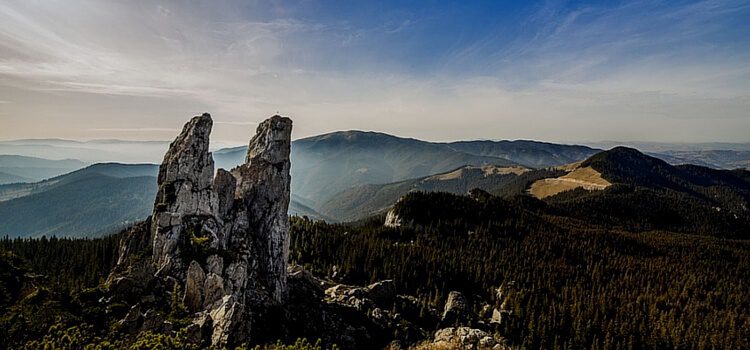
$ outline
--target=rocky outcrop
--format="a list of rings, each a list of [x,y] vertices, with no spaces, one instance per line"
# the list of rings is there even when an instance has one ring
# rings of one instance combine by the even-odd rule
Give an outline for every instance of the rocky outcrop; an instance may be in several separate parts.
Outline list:
[[[189,230],[199,230],[203,233],[215,234],[218,226],[214,217],[217,198],[212,186],[214,171],[214,163],[209,148],[209,138],[213,121],[208,113],[191,119],[184,127],[181,133],[170,146],[159,169],[158,180],[158,191],[154,206],[151,229],[153,240],[152,259],[158,274],[169,275],[183,275],[180,246],[179,245],[196,234]]]
[[[230,171],[219,169],[214,177],[214,163],[208,146],[212,120],[209,114],[193,117],[170,146],[160,167],[158,178],[158,191],[150,224],[126,235],[121,243],[119,263],[108,281],[114,298],[133,300],[148,289],[162,292],[162,300],[167,293],[181,292],[171,297],[182,301],[184,308],[195,316],[195,326],[191,327],[193,336],[203,335],[216,347],[228,347],[248,341],[257,310],[282,304],[288,294],[286,265],[289,246],[289,224],[287,214],[290,192],[290,153],[292,121],[276,115],[259,124],[255,135],[250,141],[245,163]],[[136,313],[132,312],[125,321],[132,326]],[[144,245],[150,247],[150,254],[143,260]]]
[[[399,227],[403,225],[402,219],[399,216],[395,211],[395,209],[390,209],[386,214],[385,220],[384,222],[384,226],[389,227]]]
[[[246,244],[251,247],[256,261],[257,274],[252,281],[267,289],[270,302],[280,304],[287,292],[286,287],[287,260],[289,252],[289,222],[287,214],[290,198],[290,156],[292,123],[290,119],[276,116],[261,123],[258,128],[256,136],[250,140],[245,164],[232,170],[231,174],[236,178],[235,205],[229,214],[233,223],[229,232],[231,245]]]
[[[233,348],[238,345],[266,343],[301,338],[320,339],[327,345],[335,344],[344,349],[381,349],[390,344],[395,348],[413,345],[432,338],[433,330],[452,326],[457,331],[443,331],[437,339],[458,340],[466,344],[491,344],[485,334],[461,330],[471,308],[461,293],[451,293],[443,313],[411,296],[398,295],[395,281],[387,280],[360,287],[318,279],[300,268],[287,269],[289,250],[289,224],[287,213],[290,197],[290,142],[292,121],[277,115],[259,124],[256,134],[250,141],[245,163],[231,170],[217,169],[216,174],[208,143],[212,122],[209,114],[193,117],[171,145],[160,167],[157,196],[151,218],[125,231],[121,240],[119,261],[108,280],[107,312],[134,338],[143,331],[178,335],[200,348]],[[390,220],[394,225],[407,224],[394,214]],[[492,331],[488,323],[476,323],[486,333]]]
[[[442,325],[447,326],[453,326],[466,325],[468,318],[468,302],[462,293],[455,291],[451,291],[445,304],[441,322]]]
[[[436,347],[440,348],[459,349],[491,349],[496,350],[511,349],[506,344],[504,338],[492,334],[482,330],[466,327],[450,327],[436,331],[434,337],[432,344]]]

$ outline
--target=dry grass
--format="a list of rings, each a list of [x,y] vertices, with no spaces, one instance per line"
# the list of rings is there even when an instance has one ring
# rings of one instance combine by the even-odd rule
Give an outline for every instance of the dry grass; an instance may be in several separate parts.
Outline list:
[[[526,172],[531,171],[527,168],[519,166],[507,167],[499,167],[491,165],[482,166],[482,170],[484,171],[485,176],[488,176],[496,174],[505,175],[510,174],[521,175]]]
[[[506,167],[502,167],[491,165],[485,165],[480,167],[463,167],[448,173],[438,174],[430,177],[429,179],[432,180],[444,181],[458,179],[462,177],[465,169],[481,169],[483,172],[485,177],[495,175],[502,175],[513,174],[520,175],[524,173],[529,171],[529,169],[520,166]]]
[[[433,180],[432,179],[440,181],[444,181],[456,179],[460,178],[463,174],[464,168],[460,168],[451,172],[435,175],[429,178],[429,179]]]
[[[556,178],[551,178],[539,180],[533,183],[529,189],[529,193],[537,198],[541,199],[566,191],[578,188],[583,188],[589,190],[602,190],[611,185],[608,181],[601,177],[600,173],[590,167],[582,167],[571,171],[566,175]]]

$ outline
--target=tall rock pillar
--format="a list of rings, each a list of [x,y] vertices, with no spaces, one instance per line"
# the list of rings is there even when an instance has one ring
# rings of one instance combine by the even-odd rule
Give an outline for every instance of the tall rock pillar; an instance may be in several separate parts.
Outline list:
[[[217,231],[217,222],[213,219],[216,203],[216,195],[212,189],[214,166],[213,158],[209,150],[209,137],[212,126],[211,116],[206,113],[190,120],[184,127],[181,133],[171,144],[159,169],[158,180],[158,190],[152,217],[151,235],[153,239],[153,262],[159,275],[175,268],[178,273],[183,265],[180,256],[180,245],[191,238],[192,231],[199,229],[209,232]],[[203,226],[198,228],[193,226]]]
[[[257,270],[257,281],[268,288],[268,297],[272,303],[281,303],[287,294],[286,269],[289,251],[289,233],[288,209],[290,198],[290,155],[292,122],[289,118],[274,116],[259,124],[256,134],[250,141],[245,164],[232,170],[232,174],[237,180],[235,196],[239,201],[235,221],[242,224],[231,235],[232,239],[247,238],[253,243]]]

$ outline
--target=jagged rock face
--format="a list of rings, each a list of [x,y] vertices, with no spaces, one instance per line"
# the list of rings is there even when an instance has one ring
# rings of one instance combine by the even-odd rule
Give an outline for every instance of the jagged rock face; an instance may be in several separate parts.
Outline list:
[[[209,218],[214,215],[217,199],[216,194],[212,189],[214,163],[209,148],[209,137],[213,121],[208,113],[195,117],[185,125],[181,133],[170,146],[159,169],[158,180],[158,190],[155,202],[151,229],[153,237],[153,260],[158,272],[167,275],[173,267],[179,274],[181,266],[178,243],[192,237],[185,237],[193,232],[184,232],[187,227],[184,222],[192,217],[204,216]],[[204,229],[208,231],[215,230],[217,225],[213,220],[206,220]]]
[[[259,125],[256,135],[250,141],[246,158],[246,163],[232,170],[232,174],[237,180],[235,196],[237,200],[235,207],[234,226],[231,233],[232,243],[248,243],[254,246],[254,250],[258,264],[258,274],[255,280],[268,288],[272,303],[280,304],[287,292],[286,282],[287,270],[286,264],[289,252],[289,222],[287,214],[290,198],[290,165],[291,135],[292,123],[290,119],[274,116]]]
[[[185,308],[196,315],[194,334],[205,334],[210,327],[210,342],[217,347],[230,347],[248,340],[255,309],[281,304],[287,294],[287,276],[286,267],[289,245],[289,225],[287,213],[290,195],[290,153],[292,121],[277,115],[259,124],[256,135],[251,139],[245,164],[230,171],[219,169],[214,178],[214,164],[209,148],[212,119],[208,113],[191,119],[170,147],[160,168],[158,179],[158,191],[150,226],[151,255],[146,268],[129,262],[142,246],[143,234],[129,234],[122,243],[118,269],[110,278],[114,287],[130,283],[136,275],[151,274],[152,278],[141,278],[145,282],[163,286],[164,290],[181,290]]]

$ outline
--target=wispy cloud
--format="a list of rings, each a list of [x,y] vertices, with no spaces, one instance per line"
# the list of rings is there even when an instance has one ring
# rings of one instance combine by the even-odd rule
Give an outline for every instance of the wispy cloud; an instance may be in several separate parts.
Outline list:
[[[750,129],[750,27],[746,21],[750,8],[746,1],[696,1],[685,4],[639,1],[611,7],[595,3],[570,6],[549,2],[524,8],[510,18],[491,13],[457,22],[461,11],[450,9],[427,14],[422,8],[377,12],[358,18],[336,18],[293,5],[265,6],[229,1],[146,3],[72,0],[62,3],[0,2],[0,94],[15,102],[3,105],[3,119],[10,118],[0,136],[32,135],[48,124],[45,133],[59,132],[72,137],[80,130],[103,137],[123,133],[152,132],[161,136],[178,129],[185,118],[205,110],[215,115],[215,138],[244,141],[254,125],[268,115],[280,113],[294,116],[296,137],[339,129],[371,129],[431,139],[485,138],[592,139],[728,140],[748,141],[744,130]]]
[[[252,122],[232,121],[215,121],[214,124],[229,125],[243,126],[244,125],[256,125],[259,123],[257,122]]]
[[[139,132],[160,132],[169,131],[167,132],[175,131],[179,131],[179,129],[173,128],[151,128],[146,127],[142,128],[91,128],[87,131],[98,132],[122,132],[126,133]]]

